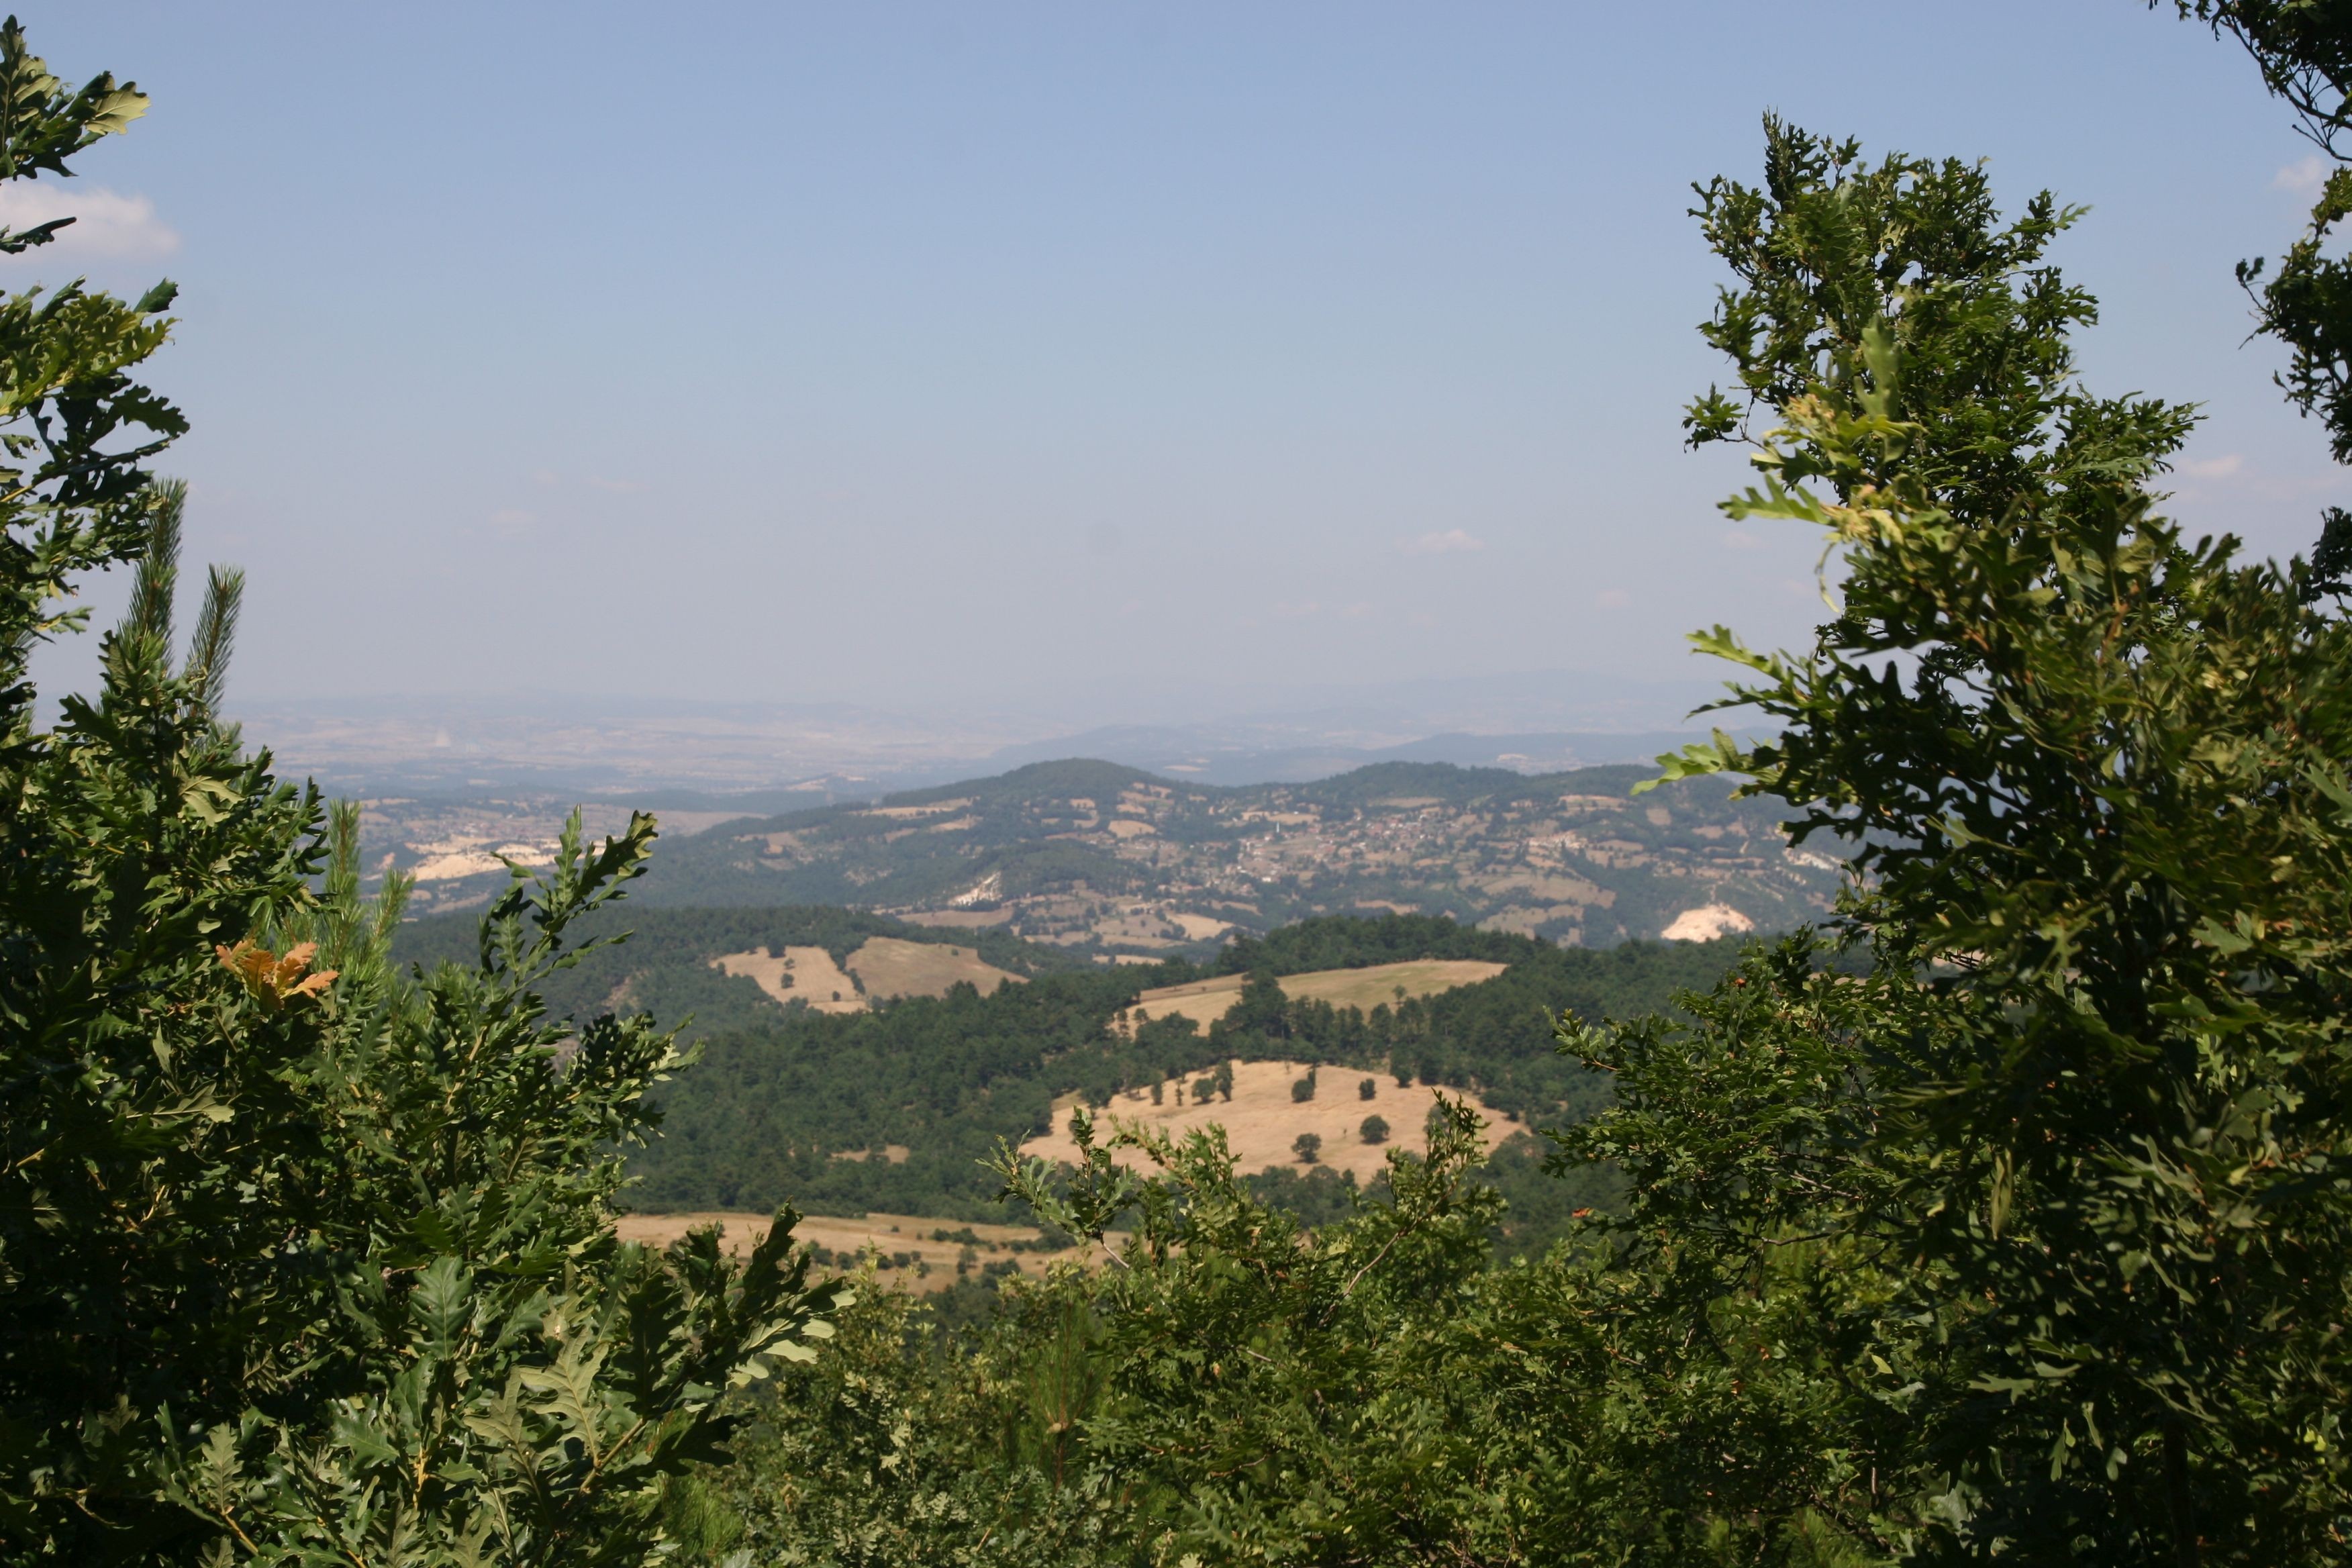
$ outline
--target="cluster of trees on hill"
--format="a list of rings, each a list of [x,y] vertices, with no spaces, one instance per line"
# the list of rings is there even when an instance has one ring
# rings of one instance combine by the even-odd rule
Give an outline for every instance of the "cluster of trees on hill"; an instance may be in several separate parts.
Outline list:
[[[1000,1137],[1018,1141],[1046,1128],[1055,1099],[1074,1093],[1100,1107],[1122,1091],[1210,1070],[1227,1058],[1297,1058],[1467,1091],[1532,1127],[1577,1117],[1606,1100],[1605,1083],[1554,1049],[1553,1020],[1563,1012],[1590,1021],[1668,1009],[1678,991],[1707,987],[1736,960],[1732,943],[1632,943],[1608,950],[1573,950],[1426,916],[1326,917],[1234,942],[1205,967],[1179,961],[1108,970],[1000,932],[983,932],[980,953],[1029,984],[875,1002],[869,1012],[842,1016],[781,1008],[750,980],[713,970],[712,953],[789,945],[821,946],[840,963],[873,936],[968,943],[971,939],[835,907],[607,910],[583,919],[578,931],[597,944],[540,985],[549,1016],[581,1026],[611,1010],[673,1020],[703,1051],[698,1068],[656,1091],[665,1131],[633,1158],[631,1204],[656,1211],[769,1209],[787,1200],[813,1213],[914,1212],[969,1220],[1002,1217],[982,1162]],[[1493,981],[1364,1010],[1284,996],[1274,978],[1419,958],[1474,958],[1511,966]],[[1114,1026],[1142,991],[1239,972],[1261,976],[1232,1015],[1204,1031],[1181,1016],[1147,1020],[1128,1034]],[[1489,1173],[1513,1194],[1512,1246],[1539,1246],[1559,1232],[1570,1206],[1521,1149]],[[464,960],[477,942],[475,920],[445,915],[399,927],[394,959],[426,966]],[[1339,1181],[1255,1180],[1308,1215],[1331,1215],[1344,1205]],[[892,1145],[908,1151],[901,1159],[865,1158]]]
[[[2046,259],[2072,215],[2043,195],[2003,223],[1979,164],[1889,157],[1769,122],[1764,184],[1710,184],[1698,216],[1734,279],[1706,331],[1738,375],[1689,411],[1694,441],[1748,440],[1759,479],[1730,511],[1812,525],[1843,554],[1844,603],[1806,650],[1763,655],[1714,631],[1776,738],[1697,748],[1671,772],[1720,774],[1865,847],[1836,927],[1757,949],[1672,1015],[1554,1023],[1565,1060],[1613,1091],[1550,1137],[1556,1159],[1623,1183],[1559,1248],[1497,1267],[1489,1242],[1503,1210],[1466,1104],[1442,1104],[1426,1156],[1396,1151],[1378,1188],[1286,1205],[1243,1179],[1213,1131],[1179,1143],[1073,1113],[1075,1169],[992,1155],[1003,1194],[1114,1257],[1004,1287],[987,1320],[941,1334],[908,1297],[812,1281],[787,1211],[760,1248],[730,1261],[706,1231],[659,1255],[615,1240],[622,1152],[651,1131],[656,1081],[725,1083],[644,1016],[552,1019],[542,992],[580,958],[580,926],[645,868],[650,821],[513,887],[479,924],[470,960],[402,975],[389,953],[402,889],[360,899],[355,814],[280,782],[218,714],[241,584],[215,573],[184,652],[174,634],[180,494],[145,470],[184,421],[135,375],[167,336],[168,286],[130,304],[73,287],[0,301],[0,1559],[10,1563],[1096,1564],[2338,1563],[2352,1556],[2352,525],[2329,515],[2314,561],[2253,564],[2165,521],[2152,489],[2193,422],[2186,407],[2084,390],[2067,341],[2095,309]],[[1112,1074],[1175,1058],[1182,1030],[1105,1040],[1094,1010],[1127,976],[1040,976],[991,1029],[947,1029],[978,997],[905,1009],[983,1098],[1045,1056]],[[2339,168],[2280,270],[2247,269],[2264,325],[2294,350],[2286,389],[2352,453],[2352,295],[2333,236],[2352,201]],[[2179,9],[2242,39],[2328,152],[2352,115],[2352,23],[2308,0],[2189,0]],[[58,174],[145,102],[108,77],[68,90],[0,26],[0,181]],[[26,665],[77,576],[115,565],[136,574],[130,612],[103,640],[100,688],[38,729]],[[1277,1005],[1263,949],[1235,1030],[1373,1029]],[[846,1022],[872,1048],[831,1071],[881,1070],[894,1011]],[[833,1092],[813,1067],[767,1089],[786,1098]],[[0,233],[0,253],[36,249],[55,225]]]

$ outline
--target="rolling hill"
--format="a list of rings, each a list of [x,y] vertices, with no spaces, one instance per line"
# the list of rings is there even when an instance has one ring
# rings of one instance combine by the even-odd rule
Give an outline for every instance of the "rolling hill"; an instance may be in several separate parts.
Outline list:
[[[1733,962],[1737,942],[1627,942],[1607,951],[1578,950],[1425,916],[1326,917],[1230,942],[1208,966],[1176,959],[1143,966],[1102,964],[993,929],[972,938],[837,908],[669,910],[622,903],[592,918],[607,934],[632,933],[553,974],[544,991],[552,1015],[582,1021],[605,1011],[647,1011],[667,1023],[688,1020],[704,1055],[659,1090],[664,1135],[633,1157],[635,1206],[655,1212],[762,1211],[788,1199],[813,1212],[849,1216],[872,1211],[976,1221],[1004,1218],[979,1162],[1001,1138],[1017,1143],[1053,1133],[1055,1104],[1075,1097],[1129,1114],[1185,1096],[1222,1062],[1234,1066],[1218,1101],[1254,1130],[1247,1148],[1285,1147],[1300,1128],[1326,1134],[1336,1158],[1318,1168],[1277,1167],[1261,1177],[1307,1206],[1340,1203],[1334,1168],[1366,1163],[1332,1133],[1360,1122],[1360,1079],[1377,1076],[1374,1110],[1390,1109],[1398,1146],[1418,1146],[1418,1112],[1433,1089],[1475,1096],[1496,1121],[1495,1166],[1535,1227],[1575,1194],[1537,1174],[1538,1150],[1521,1131],[1582,1114],[1609,1091],[1552,1049],[1555,1014],[1625,1016],[1665,1008],[1679,987],[1708,985]],[[796,953],[848,977],[898,975],[906,990],[872,985],[838,1008],[713,963],[752,952]],[[394,952],[404,962],[471,961],[477,920],[466,913],[415,921],[401,928]],[[1295,1113],[1287,1087],[1311,1064],[1323,1063],[1323,1100]],[[880,967],[858,961],[879,943]]]
[[[1692,780],[1635,798],[1628,792],[1653,770],[1620,766],[1541,775],[1424,763],[1388,763],[1311,784],[1225,789],[1168,780],[1108,763],[1066,760],[933,789],[721,825],[662,848],[641,900],[666,905],[839,904],[872,910],[939,931],[1008,932],[1032,942],[1128,962],[1198,952],[1229,931],[1258,932],[1321,914],[1388,910],[1444,914],[1464,923],[1589,947],[1667,935],[1696,938],[1792,927],[1826,910],[1839,885],[1839,861],[1788,844],[1772,807],[1731,799],[1724,783]]]

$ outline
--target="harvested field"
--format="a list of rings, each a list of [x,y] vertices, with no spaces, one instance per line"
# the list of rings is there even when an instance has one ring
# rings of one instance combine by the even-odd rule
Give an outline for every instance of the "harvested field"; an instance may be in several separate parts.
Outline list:
[[[1108,1136],[1110,1119],[1148,1127],[1177,1139],[1212,1124],[1223,1125],[1239,1173],[1255,1173],[1273,1165],[1305,1170],[1294,1153],[1294,1141],[1302,1133],[1313,1132],[1322,1139],[1318,1163],[1367,1182],[1385,1169],[1389,1148],[1425,1151],[1424,1123],[1439,1091],[1424,1084],[1401,1089],[1391,1076],[1326,1066],[1318,1073],[1316,1098],[1295,1102],[1291,1085],[1309,1070],[1305,1063],[1291,1061],[1235,1061],[1233,1100],[1194,1101],[1189,1078],[1169,1080],[1160,1105],[1152,1105],[1149,1089],[1121,1094],[1097,1118],[1097,1142]],[[1022,1154],[1074,1163],[1076,1152],[1067,1131],[1067,1114],[1077,1097],[1066,1096],[1055,1102],[1055,1131],[1024,1142]],[[1385,1145],[1365,1144],[1359,1131],[1364,1119],[1379,1114],[1391,1129]],[[1120,1150],[1120,1163],[1148,1173],[1150,1165],[1137,1150]],[[1374,1099],[1360,1099],[1359,1084],[1369,1075],[1377,1085]],[[1488,1110],[1489,1120],[1500,1123],[1500,1114]]]
[[[1354,1006],[1368,1012],[1376,1005],[1395,1003],[1400,987],[1407,997],[1423,996],[1491,979],[1508,967],[1501,963],[1463,960],[1418,960],[1360,968],[1314,972],[1282,978],[1280,984],[1288,998],[1321,1000],[1336,1007]],[[1142,992],[1136,1010],[1155,1018],[1181,1013],[1202,1027],[1222,1017],[1237,1003],[1245,976],[1230,975]]]
[[[902,911],[894,916],[908,924],[944,929],[981,929],[1006,923],[1015,912],[1009,908],[990,910],[952,910],[935,911]]]
[[[1119,1016],[1118,1023],[1124,1030],[1143,1017],[1159,1018],[1177,1014],[1189,1017],[1202,1028],[1222,1016],[1237,1002],[1244,976],[1219,976],[1209,980],[1147,990],[1139,994],[1136,1007]]]
[[[1168,914],[1167,919],[1183,931],[1186,941],[1196,942],[1210,940],[1220,936],[1232,928],[1231,921],[1202,914],[1176,911]]]
[[[1509,967],[1502,963],[1464,960],[1420,960],[1361,968],[1324,971],[1285,978],[1281,983],[1286,995],[1296,999],[1316,999],[1338,1007],[1355,1006],[1367,1011],[1379,1003],[1394,1004],[1400,987],[1409,998],[1428,995],[1495,978]]]
[[[918,1294],[938,1290],[955,1281],[957,1264],[965,1246],[972,1245],[974,1275],[984,1266],[1009,1262],[1024,1273],[1038,1274],[1049,1262],[1093,1257],[1097,1248],[1050,1253],[1025,1250],[1039,1241],[1041,1233],[1031,1227],[877,1213],[857,1217],[804,1215],[795,1232],[796,1239],[847,1256],[871,1246],[883,1259],[908,1253],[924,1267],[887,1268],[879,1277],[887,1286],[902,1284]],[[758,1213],[702,1212],[680,1214],[621,1215],[616,1223],[621,1239],[665,1247],[692,1229],[715,1223],[722,1226],[722,1245],[729,1253],[741,1255],[765,1236],[773,1216]],[[976,1244],[937,1238],[941,1230],[960,1237],[967,1231],[977,1238]]]
[[[751,978],[780,1004],[802,999],[818,1012],[842,1014],[863,1011],[866,1004],[851,977],[836,965],[827,951],[820,947],[788,946],[780,953],[762,950],[723,955],[709,960],[710,965],[730,975]]]
[[[982,962],[972,949],[937,943],[917,942],[897,938],[876,937],[868,939],[848,960],[848,968],[856,973],[869,996],[943,995],[957,982],[970,982],[984,995],[1006,983],[1025,983],[1024,978]]]

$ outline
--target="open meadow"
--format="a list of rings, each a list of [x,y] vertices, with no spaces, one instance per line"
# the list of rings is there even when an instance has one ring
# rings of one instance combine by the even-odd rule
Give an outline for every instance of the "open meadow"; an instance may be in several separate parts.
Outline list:
[[[857,1256],[870,1248],[886,1280],[922,1295],[936,1291],[995,1264],[1003,1271],[1037,1275],[1053,1260],[1095,1260],[1100,1249],[1091,1246],[1051,1250],[1036,1228],[887,1213],[870,1213],[861,1216],[803,1215],[795,1229],[795,1241],[826,1249],[834,1258],[833,1268],[855,1268]],[[712,1211],[677,1214],[623,1215],[615,1221],[620,1239],[665,1248],[692,1230],[718,1224],[723,1250],[737,1258],[746,1254],[767,1235],[773,1215],[754,1212]]]
[[[840,965],[824,947],[787,945],[722,954],[709,959],[709,965],[730,976],[751,979],[772,999],[783,1005],[801,1000],[819,1013],[845,1014],[864,1011],[871,1001],[903,996],[941,996],[958,983],[969,983],[985,995],[1006,983],[1023,983],[1025,978],[985,963],[970,948],[884,937],[869,938]]]
[[[1355,968],[1328,970],[1281,977],[1279,982],[1286,999],[1320,1001],[1335,1007],[1353,1007],[1368,1012],[1375,1006],[1431,995],[1495,978],[1508,965],[1488,961],[1421,959]],[[1124,1029],[1151,1018],[1184,1016],[1203,1028],[1222,1018],[1238,1003],[1246,975],[1231,974],[1143,991],[1119,1025]]]

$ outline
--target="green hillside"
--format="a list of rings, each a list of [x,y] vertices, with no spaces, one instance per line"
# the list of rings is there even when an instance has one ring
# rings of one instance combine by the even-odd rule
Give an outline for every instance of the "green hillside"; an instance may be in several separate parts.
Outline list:
[[[1101,966],[992,933],[984,955],[1027,984],[885,1001],[846,1016],[778,1005],[750,981],[719,974],[710,957],[756,944],[822,946],[844,961],[872,937],[948,940],[884,918],[839,909],[671,910],[624,906],[597,918],[629,940],[595,950],[546,988],[551,1013],[580,1024],[609,1007],[674,1022],[690,1012],[705,1055],[662,1089],[663,1134],[633,1161],[634,1205],[656,1211],[769,1208],[788,1199],[817,1213],[908,1212],[981,1221],[1002,1215],[980,1162],[1002,1137],[1016,1142],[1047,1128],[1055,1098],[1076,1092],[1101,1104],[1121,1089],[1206,1070],[1223,1059],[1302,1059],[1473,1092],[1527,1129],[1578,1118],[1606,1100],[1606,1083],[1556,1055],[1550,1019],[1563,1010],[1586,1018],[1639,1016],[1669,1006],[1677,990],[1707,987],[1734,962],[1734,943],[1630,943],[1603,952],[1570,949],[1428,917],[1318,919],[1233,944],[1208,965]],[[1112,1023],[1149,988],[1244,971],[1276,976],[1391,963],[1407,958],[1474,958],[1509,965],[1494,980],[1365,1012],[1308,1001],[1244,1008],[1204,1031],[1180,1016],[1151,1020],[1125,1036]],[[1493,1176],[1520,1201],[1506,1229],[1519,1242],[1541,1239],[1593,1190],[1540,1177],[1525,1139],[1498,1154]],[[475,921],[443,916],[403,928],[396,952],[414,963],[470,957]],[[1313,1180],[1262,1178],[1304,1208],[1337,1201]]]

